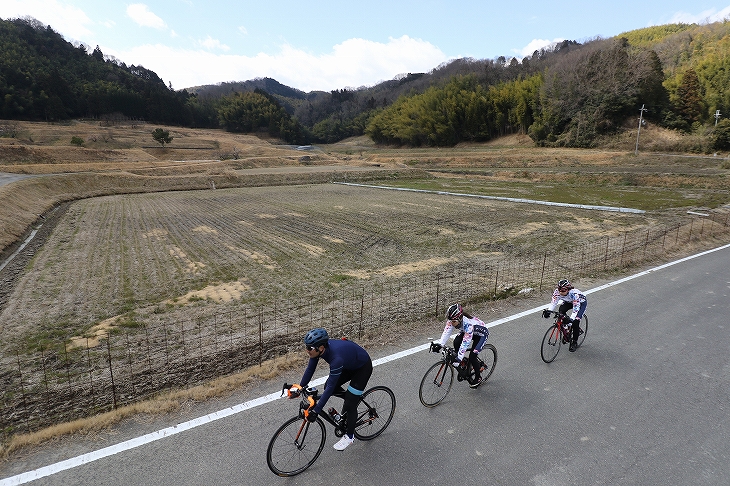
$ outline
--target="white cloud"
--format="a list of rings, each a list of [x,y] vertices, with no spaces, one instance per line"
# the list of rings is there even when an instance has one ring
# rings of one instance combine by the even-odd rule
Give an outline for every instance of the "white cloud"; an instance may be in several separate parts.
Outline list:
[[[692,14],[685,12],[676,12],[668,23],[683,23],[690,24],[694,23],[701,24],[707,22],[715,22],[722,21],[725,19],[730,18],[730,5],[717,12],[715,8],[706,10],[697,14]]]
[[[226,45],[221,43],[219,40],[211,38],[209,35],[204,41],[198,41],[198,44],[207,49],[210,50],[218,49],[224,51],[229,51],[230,47]]]
[[[247,29],[243,26],[239,26],[238,29],[239,32],[244,35],[247,35],[248,33]]]
[[[163,80],[171,82],[176,89],[206,84],[213,84],[229,81],[244,81],[259,77],[271,77],[284,84],[304,91],[341,89],[347,87],[369,86],[407,72],[427,72],[448,59],[442,51],[426,41],[403,36],[399,38],[391,38],[386,44],[360,39],[350,39],[333,47],[330,53],[323,55],[315,55],[288,45],[282,46],[279,52],[273,55],[261,53],[252,57],[236,55],[215,54],[205,50],[181,50],[162,45],[146,45],[136,47],[128,51],[110,53],[128,64],[141,65],[157,73]]]
[[[146,4],[130,4],[127,8],[126,13],[134,22],[143,27],[149,27],[161,30],[167,29],[166,23],[159,17],[149,10]]]
[[[15,18],[32,17],[45,24],[50,25],[55,31],[60,33],[67,39],[80,39],[90,37],[93,33],[86,27],[94,24],[82,9],[54,0],[2,0],[0,8],[0,18],[6,19]]]
[[[519,58],[523,58],[532,55],[535,51],[539,51],[541,49],[564,41],[564,38],[556,38],[552,40],[534,39],[524,47],[521,49],[513,49],[513,51]]]

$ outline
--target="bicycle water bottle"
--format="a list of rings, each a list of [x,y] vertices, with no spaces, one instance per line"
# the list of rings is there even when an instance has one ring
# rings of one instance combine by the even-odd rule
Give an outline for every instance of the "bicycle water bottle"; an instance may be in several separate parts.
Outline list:
[[[335,423],[339,423],[341,419],[341,417],[339,413],[332,407],[328,408],[328,412],[330,416],[335,422]]]

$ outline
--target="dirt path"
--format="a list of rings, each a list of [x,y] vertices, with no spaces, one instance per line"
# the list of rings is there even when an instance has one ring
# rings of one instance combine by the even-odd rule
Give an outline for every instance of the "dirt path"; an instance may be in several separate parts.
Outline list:
[[[4,185],[24,179],[32,177],[37,177],[33,175],[17,174],[0,172],[0,186]]]

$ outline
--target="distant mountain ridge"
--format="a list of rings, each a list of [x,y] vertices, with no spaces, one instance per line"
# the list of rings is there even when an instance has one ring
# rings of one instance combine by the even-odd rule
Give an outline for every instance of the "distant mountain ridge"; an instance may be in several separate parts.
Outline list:
[[[730,21],[707,24],[669,24],[630,31],[608,39],[595,38],[582,44],[569,40],[535,52],[521,60],[503,57],[484,60],[461,58],[438,66],[426,73],[408,73],[370,87],[306,92],[266,77],[174,90],[151,71],[141,66],[131,66],[86,46],[69,44],[49,26],[29,18],[0,21],[0,118],[58,121],[76,117],[140,119],[163,124],[210,128],[223,126],[230,130],[267,130],[271,136],[296,133],[297,141],[330,142],[365,133],[382,143],[449,145],[464,140],[483,140],[510,133],[528,133],[537,143],[588,147],[598,135],[614,130],[625,116],[635,116],[642,104],[647,105],[646,117],[666,127],[694,132],[712,123],[715,112],[730,114]]]

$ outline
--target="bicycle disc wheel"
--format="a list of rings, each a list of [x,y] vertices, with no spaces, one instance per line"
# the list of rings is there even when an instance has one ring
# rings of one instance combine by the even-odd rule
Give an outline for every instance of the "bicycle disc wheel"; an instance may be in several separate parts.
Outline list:
[[[359,440],[370,440],[381,434],[390,423],[394,414],[396,403],[394,392],[385,386],[377,386],[365,391],[358,402],[357,413],[358,419],[354,434]]]
[[[542,360],[546,363],[552,362],[558,354],[560,349],[562,338],[561,331],[557,325],[552,325],[546,332],[542,341],[541,354]]]
[[[454,373],[453,368],[444,361],[439,361],[430,367],[421,380],[419,391],[419,396],[421,403],[425,406],[430,408],[439,404],[447,395],[451,389],[454,377]]]
[[[577,347],[580,347],[583,343],[585,339],[587,334],[588,324],[588,319],[587,315],[584,314],[582,319],[580,321],[580,328],[581,332],[579,335],[577,342]]]
[[[326,433],[324,424],[319,417],[313,424],[299,417],[293,417],[282,425],[273,436],[268,446],[267,453],[267,463],[270,469],[274,474],[284,477],[293,476],[302,472],[312,465],[317,459],[325,445]]]
[[[491,344],[485,344],[479,354],[479,358],[484,364],[484,368],[481,372],[481,378],[482,383],[486,381],[490,376],[493,372],[497,362],[497,351],[495,346]]]

